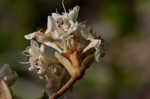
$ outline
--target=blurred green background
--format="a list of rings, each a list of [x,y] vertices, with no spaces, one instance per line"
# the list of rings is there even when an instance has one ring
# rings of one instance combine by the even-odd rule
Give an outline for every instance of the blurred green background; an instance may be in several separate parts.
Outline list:
[[[105,57],[102,59],[100,64],[94,64],[86,73],[83,79],[76,83],[73,92],[69,93],[71,98],[68,99],[150,99],[150,35],[150,0],[63,0],[67,10],[73,7],[78,4],[81,8],[79,15],[79,21],[84,21],[97,32],[101,34],[108,43],[108,47],[109,49]],[[21,99],[35,99],[40,96],[42,88],[44,88],[44,83],[40,80],[38,78],[35,73],[30,73],[26,70],[28,66],[20,64],[20,62],[26,61],[25,57],[22,55],[22,51],[28,46],[29,46],[29,42],[24,39],[24,35],[28,33],[32,32],[40,28],[46,28],[47,16],[56,11],[61,12],[63,11],[62,2],[61,0],[0,0],[0,60],[0,64],[10,64],[13,70],[17,71],[19,77],[15,84],[12,88],[15,94],[21,97]]]

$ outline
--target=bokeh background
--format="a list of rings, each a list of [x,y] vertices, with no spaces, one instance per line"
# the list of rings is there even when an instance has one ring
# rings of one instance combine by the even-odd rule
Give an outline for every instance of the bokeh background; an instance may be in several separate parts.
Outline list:
[[[71,99],[150,99],[150,0],[64,0],[64,2],[66,9],[74,8],[73,7],[78,4],[81,8],[79,15],[79,21],[84,21],[98,33],[100,33],[107,43],[109,49],[105,57],[102,59],[100,64],[94,64],[86,73],[83,79],[76,83],[72,92],[70,92],[71,95]],[[29,45],[29,41],[24,40],[24,35],[46,26],[47,16],[56,11],[60,12],[64,11],[62,5],[62,0],[0,0],[0,65],[5,64],[10,64],[12,69],[16,71],[19,77],[15,84],[11,87],[14,93],[23,99],[35,99],[40,96],[42,88],[44,88],[43,82],[37,77],[35,73],[29,73],[27,70],[27,66],[19,63],[25,61],[25,57],[23,56],[22,51]]]

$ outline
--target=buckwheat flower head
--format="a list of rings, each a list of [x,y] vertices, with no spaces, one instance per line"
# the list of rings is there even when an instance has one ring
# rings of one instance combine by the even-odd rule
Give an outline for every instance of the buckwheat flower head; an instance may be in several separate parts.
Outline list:
[[[41,30],[25,35],[25,37],[27,40],[31,40],[31,47],[25,51],[29,52],[30,56],[29,62],[31,66],[30,66],[29,70],[38,69],[39,73],[40,73],[45,70],[43,69],[42,69],[40,65],[43,65],[43,62],[39,61],[45,59],[49,60],[42,50],[42,47],[46,45],[47,46],[52,48],[61,53],[66,53],[66,52],[69,47],[77,45],[77,43],[81,45],[82,45],[83,40],[87,40],[85,41],[90,42],[85,48],[85,45],[83,50],[82,48],[82,53],[84,53],[90,49],[93,48],[97,49],[95,54],[96,61],[100,61],[98,60],[100,56],[99,54],[100,54],[99,48],[101,44],[101,39],[99,39],[95,38],[93,34],[89,31],[88,32],[87,28],[85,24],[82,24],[77,21],[79,10],[79,6],[77,6],[68,12],[65,12],[61,14],[57,13],[52,13],[52,15],[50,16],[48,16],[47,28],[45,32],[39,31]],[[39,46],[37,42],[32,40],[34,38],[36,38],[37,41],[41,43],[42,43],[41,48]],[[48,64],[48,61],[45,61],[44,65]],[[75,35],[76,37],[78,39],[75,39]],[[79,38],[81,38],[80,40],[79,42]]]
[[[95,59],[98,63],[104,51],[103,46],[104,44],[103,40],[99,34],[95,34],[92,32],[88,30],[86,25],[82,23],[77,21],[79,10],[79,6],[75,6],[72,10],[69,10],[69,12],[65,12],[61,14],[57,13],[52,13],[47,19],[47,29],[44,31],[39,30],[35,32],[25,35],[26,39],[31,41],[30,47],[28,47],[24,52],[28,53],[30,68],[29,66],[29,70],[36,70],[38,74],[40,74],[44,75],[51,84],[49,84],[49,89],[53,89],[56,85],[55,90],[60,88],[61,89],[50,99],[54,99],[64,92],[64,91],[68,89],[68,86],[71,86],[75,80],[79,78],[83,75],[85,70],[87,66],[85,65],[91,65],[86,63],[93,61],[93,56],[95,56]],[[69,75],[71,75],[71,79],[63,86],[65,87],[59,88],[61,87],[59,86],[64,84],[63,80],[67,78],[66,73],[60,73],[63,69],[68,72]],[[59,69],[59,77],[57,74],[52,72],[56,70],[56,64],[61,67],[62,70]],[[47,48],[50,48],[54,50],[54,53],[49,50],[48,51],[54,54],[52,55],[54,56],[49,56],[46,52]],[[56,82],[60,82],[57,85]],[[59,79],[64,79],[62,80],[57,80]],[[50,86],[52,85],[53,87]]]

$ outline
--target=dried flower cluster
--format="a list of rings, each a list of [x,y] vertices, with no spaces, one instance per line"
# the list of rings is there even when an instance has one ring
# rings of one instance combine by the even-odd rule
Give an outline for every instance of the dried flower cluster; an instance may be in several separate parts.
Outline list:
[[[50,94],[50,99],[54,99],[58,97],[63,94],[66,90],[72,86],[75,81],[81,77],[86,69],[94,60],[94,55],[96,61],[99,62],[100,58],[104,53],[103,46],[103,41],[100,35],[92,33],[92,32],[87,29],[86,25],[77,21],[79,9],[79,6],[75,6],[72,10],[69,10],[69,12],[65,12],[61,14],[57,13],[52,13],[52,15],[48,17],[47,29],[44,32],[40,30],[26,35],[25,36],[26,39],[31,41],[31,45],[24,51],[29,58],[29,63],[30,65],[29,70],[36,70],[38,74],[43,75],[41,76],[46,77],[49,83],[50,88],[53,89],[55,88],[55,92],[51,96]],[[47,54],[47,51],[50,52],[47,48],[51,48],[55,51],[50,53],[54,53],[54,57]],[[65,82],[66,78],[68,79],[68,78],[67,74],[71,76],[68,81]],[[59,85],[55,85],[58,84],[59,82]]]

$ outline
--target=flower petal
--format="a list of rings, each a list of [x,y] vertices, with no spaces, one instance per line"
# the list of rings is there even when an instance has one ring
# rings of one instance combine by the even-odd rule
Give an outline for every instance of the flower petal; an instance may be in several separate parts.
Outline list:
[[[40,48],[40,52],[43,53],[45,52],[45,45],[42,44]]]
[[[52,13],[52,17],[56,22],[57,20],[62,18],[62,15],[61,15],[57,13]]]
[[[62,53],[62,51],[55,43],[51,42],[44,42],[44,44],[48,46],[53,48],[59,52]]]
[[[30,40],[34,38],[35,36],[35,32],[28,34],[24,36],[26,38],[24,39]]]
[[[48,17],[47,21],[48,19],[47,25],[47,29],[45,33],[46,34],[50,33],[52,31],[53,25],[53,20],[51,16],[48,16]]]
[[[85,48],[83,48],[85,49],[81,52],[84,53],[88,50],[92,48],[94,48],[100,46],[101,40],[93,39],[91,39],[91,43]]]
[[[77,21],[78,15],[80,8],[79,6],[76,6],[73,8],[74,9],[70,11],[69,14],[68,14],[71,19],[75,21],[76,19]]]
[[[40,51],[39,46],[37,42],[33,40],[31,40],[31,47],[29,49],[29,54],[34,57],[38,57],[40,55]]]

